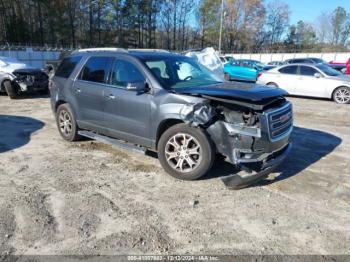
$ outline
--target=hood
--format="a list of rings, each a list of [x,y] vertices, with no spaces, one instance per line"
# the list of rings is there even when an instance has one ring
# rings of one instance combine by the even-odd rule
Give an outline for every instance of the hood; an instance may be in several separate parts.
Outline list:
[[[235,99],[252,101],[257,102],[266,99],[283,96],[288,94],[287,92],[279,88],[256,85],[257,84],[241,83],[238,82],[234,83],[225,82],[218,84],[212,85],[199,87],[183,88],[172,89],[176,93],[194,95],[204,95],[217,97],[224,98],[231,98]]]
[[[11,63],[9,64],[8,64],[4,66],[0,66],[0,72],[12,73],[13,72],[16,70],[21,69],[32,69],[34,68],[26,64],[22,63]]]
[[[20,68],[13,71],[13,73],[28,74],[33,74],[43,72],[41,69],[28,67],[29,68]]]

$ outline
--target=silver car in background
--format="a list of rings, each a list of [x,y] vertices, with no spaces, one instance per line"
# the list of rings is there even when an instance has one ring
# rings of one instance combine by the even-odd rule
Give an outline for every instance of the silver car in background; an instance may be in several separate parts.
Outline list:
[[[257,79],[257,84],[279,87],[287,91],[290,95],[307,96],[312,97],[329,98],[340,104],[350,104],[350,76],[344,75],[328,66],[324,64],[289,64],[266,71],[262,72]]]

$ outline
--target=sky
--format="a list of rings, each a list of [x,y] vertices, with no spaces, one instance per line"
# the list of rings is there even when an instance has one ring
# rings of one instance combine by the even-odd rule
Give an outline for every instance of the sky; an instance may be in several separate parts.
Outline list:
[[[350,12],[350,0],[284,0],[282,1],[289,5],[291,13],[290,16],[290,23],[292,24],[296,23],[300,20],[311,23],[314,23],[319,15],[324,12],[332,12],[336,7],[341,6]],[[266,0],[266,4],[267,3],[273,0]]]

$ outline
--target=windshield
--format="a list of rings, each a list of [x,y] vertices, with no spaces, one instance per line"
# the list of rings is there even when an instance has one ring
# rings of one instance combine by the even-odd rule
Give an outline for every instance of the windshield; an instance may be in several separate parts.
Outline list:
[[[222,82],[219,77],[214,74],[206,68],[195,61],[194,59],[186,57],[168,57],[164,58],[144,59],[143,61],[145,65],[149,68],[153,75],[160,83],[164,87],[168,89],[183,88],[195,87],[209,85],[218,83]]]
[[[322,71],[324,73],[329,76],[336,76],[343,75],[340,72],[326,65],[322,64],[315,66]]]

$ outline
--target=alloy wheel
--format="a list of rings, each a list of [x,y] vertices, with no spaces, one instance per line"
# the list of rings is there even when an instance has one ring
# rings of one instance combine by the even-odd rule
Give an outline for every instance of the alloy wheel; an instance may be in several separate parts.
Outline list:
[[[59,114],[59,127],[63,135],[68,136],[71,134],[72,130],[72,123],[70,114],[66,111],[65,110],[61,110]]]
[[[191,172],[201,163],[202,159],[202,152],[201,147],[198,141],[192,136],[188,134],[182,133],[178,133],[170,138],[166,144],[165,149],[165,153],[166,159],[168,163],[174,170],[179,171],[183,173]]]
[[[345,88],[341,88],[337,89],[334,95],[335,101],[342,104],[349,103],[350,99],[350,89],[343,87]]]

